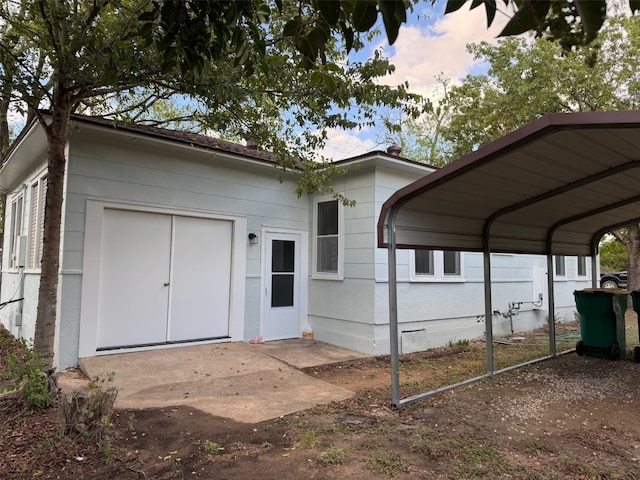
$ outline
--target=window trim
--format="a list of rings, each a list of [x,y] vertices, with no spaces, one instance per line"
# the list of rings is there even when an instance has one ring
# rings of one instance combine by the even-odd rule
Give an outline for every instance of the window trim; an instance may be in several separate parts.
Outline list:
[[[28,238],[27,264],[26,269],[38,271],[41,269],[42,249],[46,197],[47,185],[47,173],[45,172],[31,182],[30,191],[30,198]],[[37,198],[34,194],[35,190],[37,193]],[[35,224],[34,221],[34,213],[35,215]]]
[[[17,271],[19,267],[17,263],[18,254],[17,250],[19,246],[20,241],[19,237],[23,237],[24,221],[24,212],[25,208],[24,195],[24,190],[19,190],[21,191],[8,198],[6,203],[9,207],[10,215],[9,237],[8,266],[8,270],[13,271]],[[18,210],[18,204],[19,206],[19,213]]]
[[[344,215],[344,206],[341,202],[330,195],[317,196],[313,201],[312,230],[313,234],[312,251],[312,279],[339,280],[344,280],[344,248],[345,238]],[[328,272],[318,271],[317,259],[318,249],[318,204],[333,201],[337,202],[338,228],[338,259],[337,272]]]
[[[460,251],[456,251],[459,257],[460,271],[460,275],[444,275],[444,250],[433,250],[433,260],[434,274],[432,275],[416,273],[415,254],[415,250],[409,250],[410,282],[435,283],[461,283],[466,281],[464,277],[464,252]]]

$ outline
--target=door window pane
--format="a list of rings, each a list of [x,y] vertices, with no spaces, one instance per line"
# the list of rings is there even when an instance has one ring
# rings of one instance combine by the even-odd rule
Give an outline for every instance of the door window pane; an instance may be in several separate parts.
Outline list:
[[[272,274],[271,307],[290,307],[294,306],[294,274]]]
[[[271,307],[290,307],[294,305],[294,289],[295,255],[295,242],[288,240],[271,240],[272,255],[271,270],[272,274],[271,297]]]
[[[295,241],[276,240],[272,240],[272,272],[294,272],[295,268]]]

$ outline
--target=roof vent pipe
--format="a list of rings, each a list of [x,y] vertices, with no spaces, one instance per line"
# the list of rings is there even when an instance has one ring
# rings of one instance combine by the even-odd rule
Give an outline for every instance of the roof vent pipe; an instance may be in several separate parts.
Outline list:
[[[387,148],[387,153],[394,156],[400,156],[400,155],[402,151],[402,147],[401,147],[397,145],[392,145]]]

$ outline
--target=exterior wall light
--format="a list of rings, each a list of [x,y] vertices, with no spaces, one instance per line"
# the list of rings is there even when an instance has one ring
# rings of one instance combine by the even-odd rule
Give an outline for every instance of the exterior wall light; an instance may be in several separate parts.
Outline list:
[[[252,232],[248,234],[248,237],[250,245],[257,245],[258,243],[258,236],[254,233]]]

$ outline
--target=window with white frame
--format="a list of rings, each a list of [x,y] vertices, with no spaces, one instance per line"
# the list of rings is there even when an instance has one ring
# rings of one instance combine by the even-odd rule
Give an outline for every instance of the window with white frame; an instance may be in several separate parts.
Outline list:
[[[586,277],[587,275],[587,261],[585,256],[578,256],[577,259],[577,276],[580,277]]]
[[[18,268],[19,253],[19,249],[21,246],[20,238],[22,234],[23,212],[24,196],[21,194],[10,201],[10,213],[11,217],[10,226],[10,235],[9,239],[10,243],[9,248],[9,268],[13,269]]]
[[[342,205],[336,200],[332,199],[328,200],[319,199],[314,202],[314,226],[315,230],[314,259],[314,276],[321,278],[327,278],[338,279],[342,278],[343,246],[343,242],[342,237],[344,233],[342,227]]]
[[[461,252],[455,251],[421,250],[411,251],[410,259],[411,269],[411,281],[459,281],[463,280],[463,269],[461,259]]]
[[[556,278],[561,277],[566,277],[566,261],[565,256],[559,255],[554,257],[554,274]]]
[[[39,269],[42,255],[42,245],[44,222],[44,210],[46,195],[47,176],[45,175],[36,180],[31,186],[31,200],[30,217],[28,242],[29,246],[28,268],[33,269]]]

